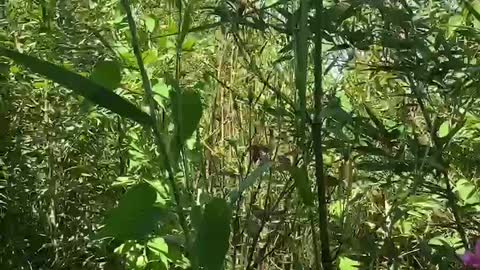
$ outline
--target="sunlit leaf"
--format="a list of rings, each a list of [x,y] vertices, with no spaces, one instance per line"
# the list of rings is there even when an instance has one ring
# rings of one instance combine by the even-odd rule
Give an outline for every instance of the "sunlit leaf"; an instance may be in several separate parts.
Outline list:
[[[462,179],[456,183],[456,190],[460,199],[464,201],[465,201],[466,204],[472,204],[479,203],[480,201],[480,194],[477,190],[474,184],[470,182],[465,179]]]
[[[438,137],[441,138],[442,138],[448,135],[450,130],[450,126],[448,121],[446,121],[441,124],[437,133]]]
[[[360,265],[360,263],[347,257],[343,257],[343,256],[339,258],[339,269],[342,270],[352,270],[359,269]]]
[[[149,50],[142,53],[142,57],[145,65],[149,65],[154,64],[158,61],[158,55],[157,50]]]
[[[196,39],[192,38],[187,38],[189,39],[186,39],[182,46],[182,49],[186,51],[190,51],[194,49],[193,48],[196,43]]]
[[[0,47],[0,55],[8,57],[15,61],[17,63],[25,66],[34,72],[42,75],[55,82],[72,90],[96,104],[106,108],[120,115],[131,119],[141,124],[147,125],[151,125],[152,123],[150,116],[139,109],[134,105],[108,89],[82,76],[50,63],[30,56],[6,49]]]
[[[461,15],[454,15],[449,18],[448,25],[448,35],[449,37],[453,35],[454,31],[460,26],[463,24],[464,20],[463,16]]]
[[[146,28],[148,32],[153,32],[155,28],[156,23],[154,18],[153,18],[150,16],[144,16],[144,19],[143,17],[145,24]]]

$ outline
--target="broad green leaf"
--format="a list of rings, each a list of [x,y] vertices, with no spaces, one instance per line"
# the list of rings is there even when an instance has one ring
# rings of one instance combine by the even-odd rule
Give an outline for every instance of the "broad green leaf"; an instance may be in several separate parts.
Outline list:
[[[57,83],[74,91],[94,103],[110,110],[120,115],[131,119],[143,125],[151,125],[152,123],[150,116],[139,109],[134,105],[108,89],[80,75],[45,61],[23,54],[11,50],[0,48],[0,55],[10,58],[17,63],[25,66],[34,72],[40,74]]]
[[[349,97],[343,93],[340,94],[336,96],[340,99],[341,108],[342,108],[347,112],[351,112],[352,110],[352,106]]]
[[[295,186],[303,202],[306,206],[313,206],[313,194],[311,190],[310,183],[309,183],[306,171],[301,168],[295,167],[290,167],[290,172],[295,182]]]
[[[352,270],[359,269],[360,265],[360,263],[347,257],[343,257],[343,256],[339,258],[339,269],[342,270]]]
[[[449,133],[450,130],[449,123],[450,122],[446,121],[441,124],[437,133],[437,136],[440,138],[446,137]]]
[[[163,82],[165,81],[159,81],[159,82],[155,84],[152,88],[153,92],[159,96],[163,99],[165,99],[169,97],[170,89],[170,87]]]
[[[144,16],[144,19],[143,17],[145,24],[146,30],[149,32],[153,32],[155,28],[156,23],[155,19],[150,16]]]
[[[90,77],[91,80],[109,90],[114,90],[120,86],[121,78],[121,67],[117,62],[113,61],[101,61],[97,63]]]
[[[158,60],[158,55],[157,50],[148,50],[144,52],[143,51],[142,56],[144,63],[144,65],[148,65],[155,64]]]
[[[459,15],[455,15],[449,18],[448,25],[448,36],[451,37],[456,29],[462,25],[464,21],[464,20],[463,16],[458,14]]]
[[[191,137],[195,130],[196,130],[201,118],[203,110],[201,99],[199,93],[187,90],[184,90],[179,93],[176,88],[176,91],[172,92],[172,102],[173,108],[172,108],[176,131],[177,138],[181,144]]]
[[[155,263],[151,266],[156,266],[152,269],[168,269],[169,261],[168,255],[169,251],[169,247],[164,238],[160,237],[158,237],[148,241],[147,246],[150,252],[148,256],[150,261],[151,260],[155,260]]]
[[[150,184],[143,183],[129,189],[122,197],[117,207],[110,212],[105,221],[105,225],[100,231],[97,237],[113,237],[122,240],[138,240],[143,239],[154,231],[160,218],[161,210],[153,205],[158,197],[155,190]]]
[[[219,270],[223,269],[224,260],[229,247],[229,246],[231,211],[225,200],[218,198],[213,198],[205,207],[203,218],[196,241],[196,248],[199,264],[207,270]]]
[[[476,188],[474,184],[465,179],[460,179],[456,184],[456,188],[455,188],[461,200],[462,200],[467,204],[474,204],[480,202],[480,195]]]
[[[153,250],[158,253],[168,253],[168,245],[162,237],[158,237],[148,241],[147,246],[149,248]]]
[[[239,197],[243,192],[249,188],[266,172],[273,166],[272,162],[269,161],[264,163],[259,166],[246,177],[239,185],[239,189],[232,192],[231,191],[230,198],[230,203],[233,204],[237,201]]]
[[[196,39],[192,38],[187,38],[189,39],[186,39],[182,46],[182,50],[187,51],[192,51],[194,46],[196,43]]]

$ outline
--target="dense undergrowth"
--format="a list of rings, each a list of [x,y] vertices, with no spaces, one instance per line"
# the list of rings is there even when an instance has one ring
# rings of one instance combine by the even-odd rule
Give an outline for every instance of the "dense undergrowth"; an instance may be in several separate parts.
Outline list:
[[[0,269],[440,269],[463,269],[462,254],[473,249],[480,234],[479,156],[480,144],[479,77],[480,1],[394,0],[207,0],[129,0],[4,0],[0,2],[0,204]]]

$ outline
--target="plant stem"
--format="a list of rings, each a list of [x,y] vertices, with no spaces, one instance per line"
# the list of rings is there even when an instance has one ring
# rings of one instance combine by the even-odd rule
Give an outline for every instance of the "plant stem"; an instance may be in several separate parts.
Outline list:
[[[321,114],[322,110],[323,88],[322,47],[323,19],[323,0],[315,0],[315,19],[311,29],[315,29],[314,38],[314,107],[314,117],[312,127],[312,133],[314,148],[316,174],[317,190],[318,210],[320,230],[320,237],[323,269],[328,270],[332,269],[332,264],[330,250],[328,226],[328,211],[326,199],[326,185],[324,175],[323,150],[322,147],[322,119]]]
[[[141,75],[147,101],[149,105],[150,115],[154,123],[152,127],[154,135],[155,142],[157,145],[159,153],[164,157],[164,166],[167,171],[167,177],[172,190],[177,209],[176,209],[183,232],[187,249],[191,249],[191,243],[190,236],[186,221],[181,204],[180,195],[180,191],[175,181],[173,168],[169,158],[166,146],[161,136],[160,131],[158,128],[157,121],[155,101],[153,97],[153,92],[149,78],[143,62],[143,60],[139,46],[135,22],[130,7],[129,0],[122,0],[122,4],[125,9],[130,30],[132,38],[132,46],[139,68]]]

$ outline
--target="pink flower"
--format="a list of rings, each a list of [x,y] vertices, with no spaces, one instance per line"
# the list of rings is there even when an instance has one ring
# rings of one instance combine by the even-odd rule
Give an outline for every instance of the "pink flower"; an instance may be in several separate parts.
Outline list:
[[[480,240],[478,240],[475,247],[475,251],[473,252],[468,251],[463,255],[462,260],[464,264],[466,267],[470,267],[476,269],[480,269]]]

